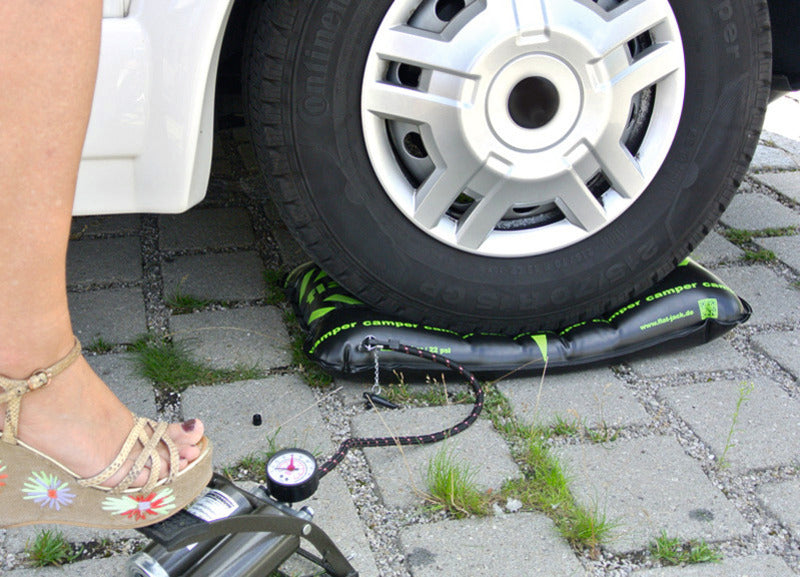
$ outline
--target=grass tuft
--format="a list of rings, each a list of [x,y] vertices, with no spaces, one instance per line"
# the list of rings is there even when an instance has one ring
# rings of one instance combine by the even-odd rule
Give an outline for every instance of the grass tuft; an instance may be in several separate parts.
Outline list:
[[[186,341],[177,342],[166,339],[160,339],[150,336],[143,336],[132,345],[132,349],[135,354],[142,374],[162,389],[173,392],[181,392],[191,386],[205,386],[214,384],[262,378],[265,373],[256,367],[240,365],[230,369],[216,368],[193,357]]]
[[[777,261],[777,257],[773,251],[762,249],[754,251],[747,250],[741,258],[746,262],[750,262],[771,263]]]
[[[468,404],[474,402],[474,394],[470,391],[458,386],[458,390],[449,390],[444,374],[439,379],[425,375],[426,384],[414,390],[405,382],[404,374],[394,370],[397,382],[388,384],[382,393],[387,399],[396,404],[421,407],[438,406],[457,404]]]
[[[73,562],[82,554],[83,549],[74,550],[73,546],[68,542],[60,531],[54,530],[43,530],[36,537],[33,544],[26,544],[26,551],[31,563],[35,567],[59,566]]]
[[[272,456],[284,447],[278,444],[277,438],[282,429],[278,428],[266,437],[267,450],[250,454],[241,459],[236,465],[223,468],[223,474],[228,478],[233,481],[241,479],[245,479],[262,483],[266,483],[266,464]]]
[[[433,510],[439,510],[444,509],[457,518],[461,518],[473,515],[483,516],[488,514],[490,510],[489,499],[486,493],[481,492],[477,487],[475,480],[476,471],[467,464],[456,462],[452,454],[445,446],[437,452],[428,465],[426,481]]]
[[[176,314],[188,314],[205,308],[213,302],[207,299],[203,299],[183,292],[179,287],[175,292],[168,296],[165,300],[166,305]]]
[[[105,341],[102,337],[98,337],[87,345],[83,347],[87,352],[100,354],[107,353],[111,351],[115,348],[115,344]]]
[[[742,248],[748,243],[752,242],[754,238],[771,238],[787,236],[792,236],[798,233],[798,227],[783,227],[781,228],[768,228],[760,230],[755,230],[737,229],[733,228],[725,230],[723,234],[725,238],[734,244]]]
[[[661,535],[650,545],[649,550],[651,556],[666,565],[678,565],[714,562],[722,562],[722,556],[720,552],[712,548],[703,540],[693,540],[683,545],[678,538],[669,537],[666,532],[662,530]]]
[[[584,438],[596,444],[602,444],[615,441],[619,435],[619,431],[610,426],[604,421],[601,422],[598,428],[589,428],[584,421],[576,417],[569,419],[556,415],[554,424],[549,427],[549,434],[555,436],[563,437]]]

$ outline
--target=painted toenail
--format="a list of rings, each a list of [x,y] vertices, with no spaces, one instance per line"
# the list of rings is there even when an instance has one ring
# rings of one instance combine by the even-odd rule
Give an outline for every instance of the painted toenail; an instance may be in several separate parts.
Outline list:
[[[181,424],[183,430],[188,433],[194,431],[196,424],[196,419],[192,419],[184,422]]]

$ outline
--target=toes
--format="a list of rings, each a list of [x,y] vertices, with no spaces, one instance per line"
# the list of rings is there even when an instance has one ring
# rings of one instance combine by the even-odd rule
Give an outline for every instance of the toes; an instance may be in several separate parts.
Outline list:
[[[192,419],[181,423],[171,424],[168,430],[170,436],[179,447],[190,445],[196,445],[202,438],[204,434],[204,424],[199,419]]]
[[[193,461],[199,457],[201,452],[199,447],[195,445],[191,445],[189,446],[185,446],[180,448],[179,452],[179,456],[181,461],[186,461],[187,463]]]

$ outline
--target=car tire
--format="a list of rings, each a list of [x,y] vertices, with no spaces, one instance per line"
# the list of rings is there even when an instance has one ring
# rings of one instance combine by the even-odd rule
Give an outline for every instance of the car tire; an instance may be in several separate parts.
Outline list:
[[[741,183],[756,147],[769,94],[771,62],[768,8],[764,0],[544,0],[540,3],[493,0],[267,0],[255,10],[246,65],[247,106],[257,154],[282,217],[312,258],[353,294],[381,311],[441,327],[511,333],[557,327],[596,316],[635,296],[671,271],[710,231]]]

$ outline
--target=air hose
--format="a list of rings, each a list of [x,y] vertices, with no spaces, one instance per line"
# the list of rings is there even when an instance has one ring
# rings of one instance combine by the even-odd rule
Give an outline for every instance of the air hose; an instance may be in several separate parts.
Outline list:
[[[449,358],[421,349],[392,340],[380,341],[374,337],[370,336],[363,340],[360,346],[363,350],[372,351],[384,349],[418,357],[429,360],[442,365],[453,371],[457,372],[467,380],[475,396],[475,401],[471,413],[463,420],[450,428],[431,434],[412,436],[365,438],[349,438],[342,442],[336,453],[319,468],[319,478],[324,476],[335,468],[343,459],[349,450],[353,448],[422,445],[436,443],[444,440],[464,431],[476,421],[482,411],[484,403],[484,393],[477,378],[469,371],[459,364],[452,362]]]

